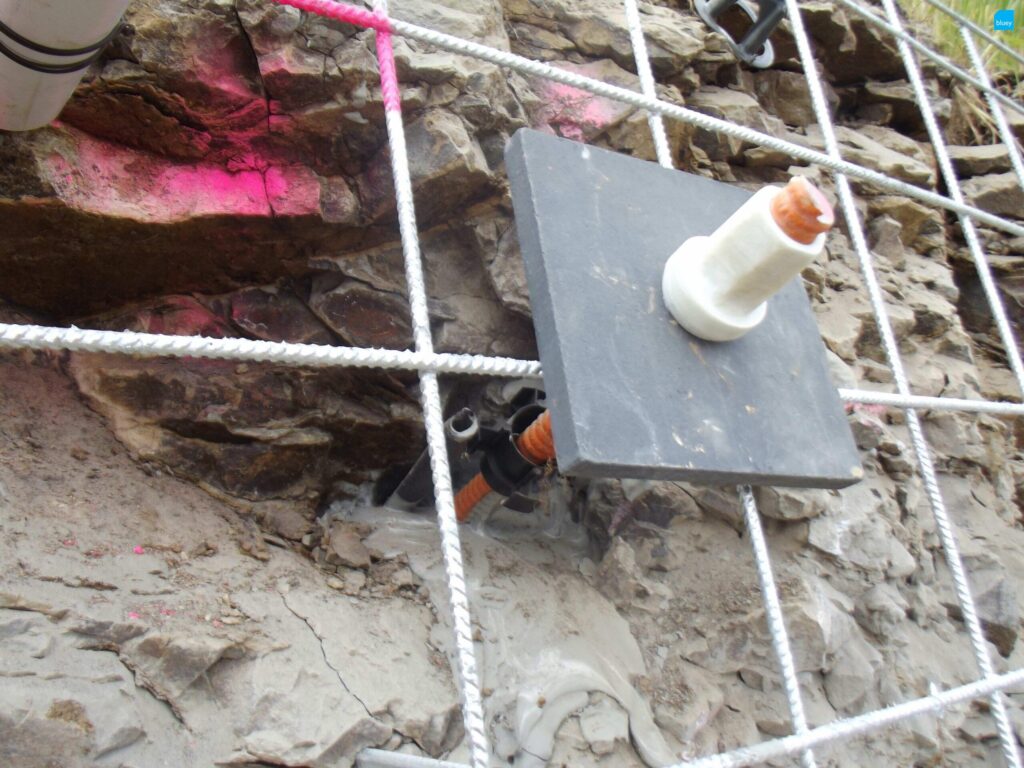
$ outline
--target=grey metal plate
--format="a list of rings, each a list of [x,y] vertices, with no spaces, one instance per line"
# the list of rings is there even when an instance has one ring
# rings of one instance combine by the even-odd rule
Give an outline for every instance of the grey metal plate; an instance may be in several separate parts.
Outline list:
[[[704,342],[688,334],[672,318],[661,299],[661,275],[666,258],[687,238],[710,233],[750,196],[743,189],[523,128],[513,137],[505,153],[549,404],[560,471],[570,475],[673,479],[719,484],[739,483],[838,488],[861,479],[860,461],[836,389],[829,379],[824,348],[806,295],[798,278],[771,300],[765,322],[741,339],[723,343]]]

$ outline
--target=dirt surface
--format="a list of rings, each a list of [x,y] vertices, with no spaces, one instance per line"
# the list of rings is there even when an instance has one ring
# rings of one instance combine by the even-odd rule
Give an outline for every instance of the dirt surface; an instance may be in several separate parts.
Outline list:
[[[0,633],[5,645],[0,674],[0,764],[21,767],[247,765],[266,758],[282,765],[347,764],[363,746],[417,744],[438,755],[462,739],[461,717],[447,659],[430,644],[433,611],[414,585],[368,600],[340,594],[304,554],[265,543],[253,522],[192,485],[133,462],[97,417],[83,406],[68,379],[50,363],[6,355],[0,365],[0,558]]]

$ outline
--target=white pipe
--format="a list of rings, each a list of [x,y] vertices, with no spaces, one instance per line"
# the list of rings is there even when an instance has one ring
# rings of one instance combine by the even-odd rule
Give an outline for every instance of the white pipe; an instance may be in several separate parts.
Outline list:
[[[800,243],[789,236],[774,219],[770,209],[771,201],[784,190],[777,187],[765,187],[758,191],[710,236],[695,236],[683,243],[668,260],[663,275],[663,296],[666,305],[678,323],[695,336],[711,341],[726,341],[738,338],[756,327],[765,318],[769,299],[822,252],[826,237],[822,232],[809,244]]]
[[[0,0],[0,81],[0,129],[12,131],[31,130],[45,125],[58,116],[78,85],[88,66],[105,44],[131,0]]]

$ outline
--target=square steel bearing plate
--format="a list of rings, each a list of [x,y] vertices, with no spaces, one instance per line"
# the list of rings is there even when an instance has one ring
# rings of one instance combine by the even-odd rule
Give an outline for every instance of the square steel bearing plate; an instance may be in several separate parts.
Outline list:
[[[690,236],[710,234],[751,195],[740,188],[523,128],[512,139],[505,153],[519,237],[524,260],[560,471],[568,475],[686,480],[697,483],[775,485],[836,488],[855,483],[863,474],[844,410],[828,374],[825,352],[807,297],[798,277],[770,300],[767,316],[760,326],[737,341],[718,343],[702,341],[679,327],[663,304],[661,292],[662,269],[670,254]]]

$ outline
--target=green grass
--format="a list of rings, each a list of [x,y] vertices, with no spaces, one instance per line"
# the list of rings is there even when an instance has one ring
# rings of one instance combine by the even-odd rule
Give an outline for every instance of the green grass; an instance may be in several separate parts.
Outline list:
[[[944,4],[962,14],[1010,47],[1024,53],[1024,0],[941,0]],[[941,53],[970,68],[966,51],[956,22],[946,14],[932,7],[924,0],[904,0],[901,4],[911,18],[925,25],[930,31],[930,36]],[[981,52],[991,76],[1009,75],[1013,80],[1019,80],[1024,74],[1024,66],[976,34],[974,40]],[[995,10],[1010,8],[1015,10],[1015,31],[993,31],[993,18]]]

